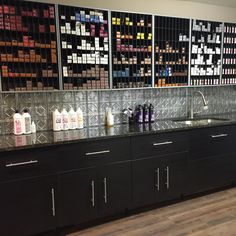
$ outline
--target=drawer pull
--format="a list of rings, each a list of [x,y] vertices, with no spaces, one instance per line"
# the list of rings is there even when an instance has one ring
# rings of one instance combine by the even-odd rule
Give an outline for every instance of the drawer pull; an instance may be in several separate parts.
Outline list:
[[[171,141],[167,141],[167,142],[153,143],[153,146],[156,146],[169,145],[174,143]]]
[[[166,186],[168,190],[170,186],[170,182],[169,171],[169,166],[167,166],[165,170],[166,170]]]
[[[156,175],[157,181],[156,179],[156,184],[155,187],[156,185],[156,190],[159,191],[160,189],[160,172],[158,167],[156,170]]]
[[[92,196],[91,200],[93,208],[95,205],[95,183],[92,179],[91,184]]]
[[[33,160],[26,162],[14,163],[6,164],[5,167],[10,168],[8,167],[13,167],[20,166],[29,165],[33,164],[38,163],[38,160]]]
[[[51,190],[52,205],[52,215],[55,216],[56,216],[55,202],[55,191],[53,187]]]
[[[217,135],[211,135],[211,138],[216,138],[227,137],[229,135],[227,134],[219,134]]]
[[[101,154],[110,153],[110,150],[103,150],[105,151],[100,151],[88,153],[85,154],[86,156],[97,155]]]
[[[104,203],[107,203],[107,178],[104,178],[103,182],[104,186]]]

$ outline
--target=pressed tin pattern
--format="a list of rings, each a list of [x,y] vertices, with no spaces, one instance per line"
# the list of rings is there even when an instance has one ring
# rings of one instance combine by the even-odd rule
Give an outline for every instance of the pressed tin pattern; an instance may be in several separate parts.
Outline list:
[[[7,134],[12,132],[12,116],[16,108],[22,111],[27,107],[30,111],[31,115],[37,126],[37,130],[43,131],[52,129],[52,113],[56,108],[60,110],[63,108],[69,109],[71,106],[75,109],[81,107],[84,113],[85,126],[105,125],[105,113],[107,108],[110,107],[115,117],[115,123],[122,123],[127,120],[122,116],[122,109],[130,107],[134,109],[137,104],[152,103],[155,108],[155,116],[157,120],[187,116],[190,104],[191,96],[194,90],[200,90],[205,96],[208,103],[208,110],[203,110],[201,96],[195,95],[194,100],[194,110],[204,115],[225,113],[232,112],[236,112],[236,86],[228,86],[222,87],[180,88],[146,89],[128,90],[94,91],[67,91],[32,93],[8,93],[0,94],[0,134]]]

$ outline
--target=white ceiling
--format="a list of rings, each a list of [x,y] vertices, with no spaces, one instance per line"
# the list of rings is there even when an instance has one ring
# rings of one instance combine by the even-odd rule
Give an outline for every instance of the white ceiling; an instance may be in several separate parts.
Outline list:
[[[196,2],[208,4],[214,5],[218,5],[228,7],[232,7],[236,8],[236,0],[182,0],[180,1],[191,2]]]

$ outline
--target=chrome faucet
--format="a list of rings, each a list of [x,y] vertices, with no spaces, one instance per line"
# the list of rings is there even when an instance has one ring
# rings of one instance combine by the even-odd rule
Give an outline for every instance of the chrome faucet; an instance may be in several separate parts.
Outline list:
[[[201,95],[204,106],[204,110],[207,110],[208,108],[208,104],[202,92],[200,91],[194,91],[192,95],[191,102],[190,110],[189,114],[189,118],[193,119],[195,114],[197,113],[194,113],[194,98],[195,96],[193,95],[199,94]]]

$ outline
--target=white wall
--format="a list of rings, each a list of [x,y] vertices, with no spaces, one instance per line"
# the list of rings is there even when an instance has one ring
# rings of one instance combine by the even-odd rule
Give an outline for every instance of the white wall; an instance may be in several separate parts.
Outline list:
[[[110,9],[113,10],[121,10],[137,12],[150,13],[169,16],[175,16],[191,18],[211,20],[229,22],[236,22],[236,8],[225,7],[213,5],[198,3],[175,0],[67,0],[32,0],[34,1],[45,2],[68,5],[81,6]]]

